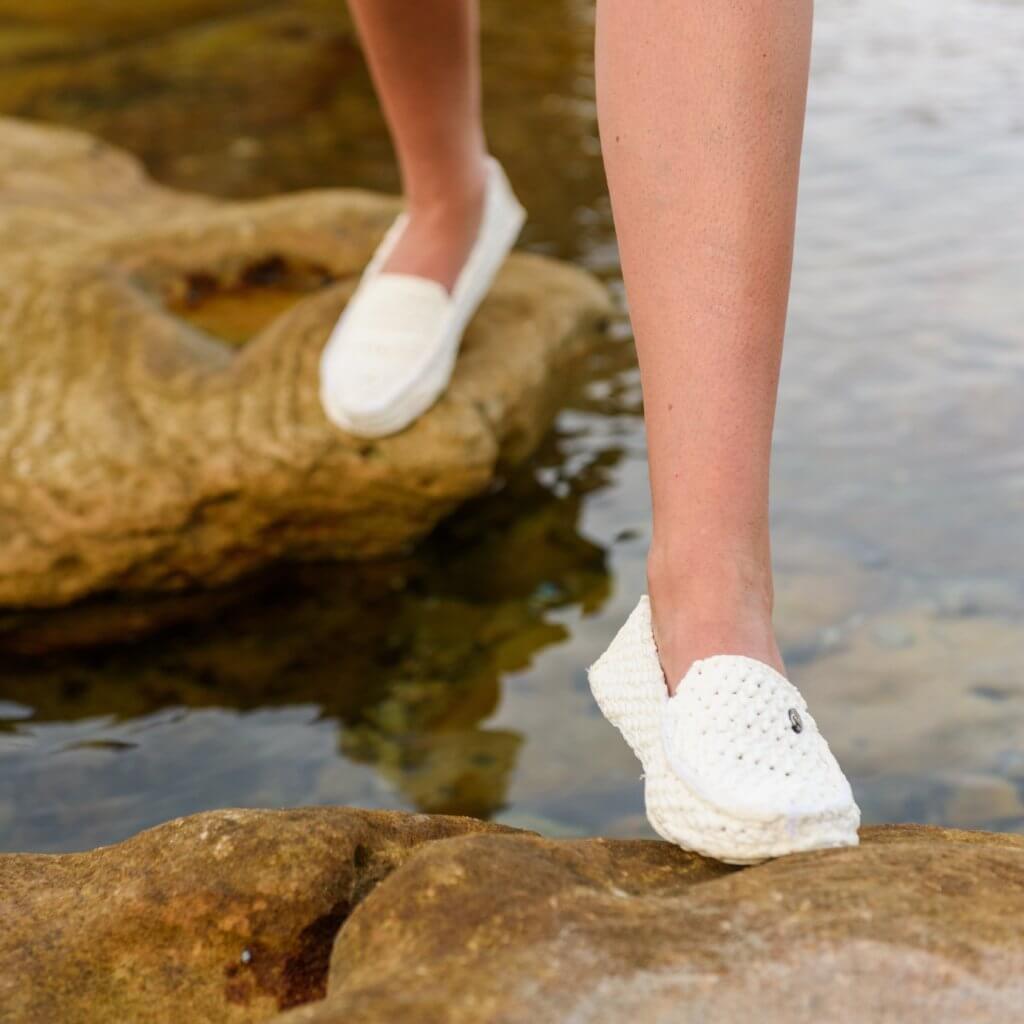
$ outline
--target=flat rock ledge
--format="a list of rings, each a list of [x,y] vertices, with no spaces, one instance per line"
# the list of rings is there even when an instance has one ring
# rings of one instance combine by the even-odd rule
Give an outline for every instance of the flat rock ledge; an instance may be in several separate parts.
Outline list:
[[[0,855],[0,1018],[7,1024],[60,1021],[255,1022],[326,1024],[397,1021],[609,1024],[626,1020],[653,1022],[1004,1022],[1015,1018],[1024,1002],[1024,837],[913,826],[865,828],[860,848],[797,855],[739,871],[653,840],[556,840],[471,819],[326,807],[285,811],[223,810],[167,823],[114,846],[70,855]]]
[[[565,394],[566,371],[584,352],[609,307],[606,291],[588,274],[552,260],[520,254],[509,260],[468,332],[451,389],[442,401],[406,433],[374,443],[353,439],[328,424],[317,398],[318,355],[360,272],[398,208],[394,199],[357,191],[318,191],[249,202],[227,202],[169,191],[148,180],[134,158],[77,132],[0,118],[0,608],[54,607],[97,593],[164,592],[216,586],[279,559],[364,559],[402,550],[461,502],[485,490],[498,472],[532,452]]]

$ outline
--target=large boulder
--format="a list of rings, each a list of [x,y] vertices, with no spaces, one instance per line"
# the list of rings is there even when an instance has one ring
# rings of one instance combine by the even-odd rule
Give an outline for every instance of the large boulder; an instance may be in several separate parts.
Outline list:
[[[1014,1019],[1024,1001],[1024,837],[907,826],[864,829],[861,847],[797,855],[739,871],[654,840],[554,840],[466,819],[324,808],[282,812],[220,811],[172,822],[113,847],[80,854],[0,856],[0,1004],[5,1022],[234,1021],[322,1024],[469,1022],[722,1022],[1001,1022]]]
[[[317,358],[358,274],[397,209],[394,200],[352,190],[306,193],[235,204],[175,193],[150,183],[133,159],[82,134],[6,120],[0,126],[0,606],[57,606],[99,591],[166,591],[217,585],[280,558],[368,558],[403,549],[463,500],[486,489],[501,468],[524,458],[544,434],[563,392],[566,371],[585,349],[593,327],[609,310],[603,289],[582,271],[539,257],[518,255],[509,260],[469,331],[451,388],[443,400],[411,429],[385,441],[361,442],[330,426],[317,399]]]
[[[420,845],[472,831],[496,831],[500,828],[476,820],[331,808],[279,812],[231,810],[198,815],[156,828],[118,845],[80,854],[0,856],[0,1020],[6,1022],[105,1022],[256,1021],[323,995],[333,936],[356,904]]]
[[[1012,1018],[1024,1001],[1024,838],[926,828],[892,827],[866,830],[862,847],[789,857],[737,872],[661,843],[638,841],[553,841],[526,836],[467,836],[424,850],[378,887],[347,921],[335,944],[326,1001],[282,1019],[281,1024],[350,1024],[406,1019],[426,1023],[566,1021],[576,1024],[747,1022],[794,1024],[822,1022],[1001,1022]]]

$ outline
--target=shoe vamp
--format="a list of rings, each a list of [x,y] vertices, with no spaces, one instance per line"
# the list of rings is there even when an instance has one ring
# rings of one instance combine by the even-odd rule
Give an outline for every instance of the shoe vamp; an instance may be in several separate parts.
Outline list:
[[[707,672],[696,678],[688,677],[678,694],[667,703],[664,741],[669,762],[676,775],[698,796],[725,812],[757,820],[838,812],[850,806],[853,793],[798,690],[778,674],[749,661],[732,669]]]
[[[347,387],[373,390],[375,398],[380,399],[393,390],[398,390],[415,377],[436,358],[443,343],[450,304],[443,289],[431,282],[402,278],[394,281],[385,276],[374,282],[361,297],[345,326],[348,344],[345,359],[344,375]]]

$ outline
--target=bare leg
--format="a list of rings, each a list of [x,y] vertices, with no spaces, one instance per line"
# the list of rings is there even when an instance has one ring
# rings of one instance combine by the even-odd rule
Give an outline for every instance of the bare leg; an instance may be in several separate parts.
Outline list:
[[[478,51],[477,0],[349,0],[397,154],[410,216],[409,225],[385,269],[432,278],[451,290],[476,235],[481,215],[485,175],[485,145],[481,121]]]
[[[655,526],[647,565],[656,636],[667,681],[673,691],[693,660],[715,654],[747,654],[782,669],[771,621],[773,595],[768,514],[770,448],[790,277],[797,186],[808,68],[813,0],[599,0],[597,43],[598,100],[602,141],[642,376]]]

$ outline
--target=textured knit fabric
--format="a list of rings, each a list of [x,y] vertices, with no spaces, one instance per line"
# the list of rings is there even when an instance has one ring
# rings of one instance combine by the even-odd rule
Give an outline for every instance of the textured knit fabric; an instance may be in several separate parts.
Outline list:
[[[735,863],[749,863],[800,850],[856,844],[860,814],[848,784],[797,689],[771,667],[746,657],[723,655],[695,662],[673,697],[669,699],[654,640],[648,598],[644,597],[605,653],[590,670],[591,687],[604,715],[620,730],[644,767],[647,811],[653,827],[666,838],[696,852]]]
[[[340,394],[346,408],[356,411],[380,409],[391,403],[407,384],[408,379],[419,376],[423,368],[438,358],[450,302],[447,292],[439,283],[415,276],[386,273],[375,277],[362,292],[347,321],[347,329],[360,338],[359,346],[351,352],[340,382]]]
[[[355,292],[326,345],[321,360],[321,402],[328,417],[342,429],[359,436],[381,437],[404,429],[434,404],[449,384],[465,328],[478,307],[519,234],[525,216],[499,164],[489,158],[487,185],[479,233],[450,295],[438,282],[416,276],[381,272],[408,223],[404,213],[395,221],[368,265]]]

